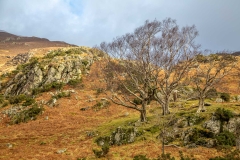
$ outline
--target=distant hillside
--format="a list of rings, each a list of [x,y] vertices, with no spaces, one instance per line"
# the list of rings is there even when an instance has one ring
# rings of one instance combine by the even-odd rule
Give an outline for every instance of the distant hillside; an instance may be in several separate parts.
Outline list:
[[[69,44],[65,42],[59,41],[49,41],[48,39],[44,38],[34,37],[30,37],[20,36],[9,33],[2,30],[0,30],[0,54],[11,56],[13,55],[13,56],[19,53],[22,53],[27,52],[31,49],[39,48],[54,47],[60,47],[77,46],[75,45]]]
[[[16,66],[19,62],[19,56],[21,62],[25,62],[29,58],[29,55],[34,55],[37,51],[38,53],[39,54],[34,56],[44,56],[49,50],[62,48],[65,47],[76,47],[76,45],[69,44],[65,42],[57,41],[49,41],[49,40],[45,38],[33,37],[28,37],[15,35],[2,30],[0,30],[0,74],[3,72],[7,72],[15,68]],[[15,62],[17,58],[17,62],[15,64]],[[15,65],[12,65],[13,61]],[[25,55],[26,56],[28,57],[27,59],[26,59]]]

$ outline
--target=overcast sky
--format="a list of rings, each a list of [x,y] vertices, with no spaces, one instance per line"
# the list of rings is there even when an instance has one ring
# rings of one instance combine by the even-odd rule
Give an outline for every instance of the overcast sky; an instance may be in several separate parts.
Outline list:
[[[240,0],[0,0],[0,30],[4,30],[10,33],[25,36],[35,36],[52,40],[58,40],[78,45],[91,46],[97,45],[103,41],[110,41],[115,37],[131,32],[137,27],[144,24],[145,19],[152,20],[156,19],[161,21],[168,17],[175,19],[180,26],[192,25],[195,24],[199,32],[196,42],[202,45],[202,49],[210,49],[214,51],[227,50],[236,51],[240,51]]]

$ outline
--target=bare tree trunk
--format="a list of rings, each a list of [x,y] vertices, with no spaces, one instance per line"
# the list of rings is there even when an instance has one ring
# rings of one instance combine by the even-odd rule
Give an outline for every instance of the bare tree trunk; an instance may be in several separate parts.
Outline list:
[[[165,115],[170,114],[169,107],[169,96],[166,96],[165,103],[163,107],[163,115]]]
[[[203,97],[199,97],[199,107],[197,111],[197,113],[204,112],[206,111],[206,109],[204,105],[204,98]]]
[[[173,101],[176,102],[178,98],[178,90],[173,90]]]
[[[146,116],[146,111],[147,101],[146,101],[142,103],[142,110],[140,112],[140,121],[142,122],[146,122],[147,121]]]
[[[165,152],[165,142],[164,144],[165,138],[163,134],[162,139],[162,153],[164,156]]]
[[[147,121],[146,116],[146,110],[141,110],[140,113],[140,121],[142,122],[146,122]]]

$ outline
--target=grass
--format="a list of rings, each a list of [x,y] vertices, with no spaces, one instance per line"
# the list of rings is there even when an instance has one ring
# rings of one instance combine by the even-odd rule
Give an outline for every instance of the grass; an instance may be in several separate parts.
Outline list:
[[[105,123],[97,128],[97,132],[98,131],[100,136],[103,136],[110,135],[110,133],[120,126],[121,127],[129,127],[129,123],[136,122],[139,118],[139,116],[136,116],[136,115],[132,117],[119,118],[106,123]]]

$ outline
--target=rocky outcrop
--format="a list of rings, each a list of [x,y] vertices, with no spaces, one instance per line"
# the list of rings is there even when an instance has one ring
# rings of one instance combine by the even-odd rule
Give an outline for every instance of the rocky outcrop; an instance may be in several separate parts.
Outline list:
[[[205,122],[203,125],[204,128],[208,129],[215,134],[221,133],[220,132],[220,120],[217,120],[215,116],[213,115],[211,119]],[[236,126],[239,122],[240,124],[240,117],[233,117],[235,118],[231,118],[228,123],[224,123],[223,126],[223,130],[226,130],[233,133],[237,132],[236,131]]]
[[[13,57],[13,59],[9,60],[5,65],[7,66],[12,65],[10,66],[14,66],[28,62],[29,60],[33,55],[33,53],[29,52],[27,53],[23,53],[16,55],[18,56]]]
[[[138,131],[138,129],[136,127],[132,128],[125,129],[125,128],[118,127],[115,131],[113,131],[111,135],[106,137],[99,137],[96,141],[99,146],[103,146],[104,144],[113,145],[121,145],[131,143],[135,141],[136,137],[137,137],[143,134],[142,132]]]
[[[83,73],[88,73],[90,66],[93,62],[93,55],[89,54],[89,56],[81,56],[81,54],[63,54],[63,56],[56,56],[49,58],[44,58],[39,60],[37,59],[31,59],[29,63],[22,65],[22,68],[18,72],[5,86],[5,95],[31,94],[32,89],[36,88],[40,88],[45,85],[50,84],[55,82],[60,83],[67,83],[71,80],[77,79],[81,79]]]

